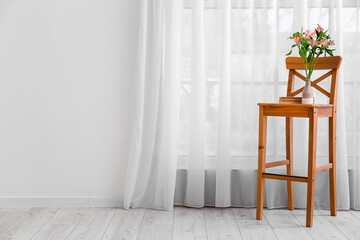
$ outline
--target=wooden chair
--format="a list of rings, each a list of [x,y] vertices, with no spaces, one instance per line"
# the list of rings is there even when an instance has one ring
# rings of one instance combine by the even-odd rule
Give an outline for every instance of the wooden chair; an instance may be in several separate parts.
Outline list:
[[[311,85],[329,98],[329,104],[315,104],[259,103],[259,135],[258,158],[257,208],[256,219],[261,221],[263,213],[264,187],[264,179],[287,180],[288,206],[289,211],[294,209],[293,181],[307,183],[307,194],[306,227],[312,227],[313,219],[314,198],[315,186],[315,174],[321,171],[329,170],[330,194],[330,199],[331,215],[335,217],[337,213],[336,192],[336,122],[337,100],[337,89],[338,71],[342,61],[342,56],[335,56],[333,57],[319,57],[316,64],[315,69],[329,69],[330,71],[313,81]],[[307,177],[299,176],[293,176],[293,117],[309,118],[309,141],[308,164],[308,173]],[[286,117],[286,160],[278,161],[269,163],[265,163],[266,151],[267,116]],[[316,168],[317,124],[320,117],[329,117],[329,163]],[[289,70],[289,74],[287,92],[287,96],[296,96],[302,92],[303,88],[294,91],[294,86],[295,76],[305,81],[305,77],[296,70],[303,70],[304,66],[301,57],[286,57],[286,66]],[[286,165],[287,175],[266,173],[265,169],[282,165]],[[331,76],[331,88],[329,92],[316,84]]]

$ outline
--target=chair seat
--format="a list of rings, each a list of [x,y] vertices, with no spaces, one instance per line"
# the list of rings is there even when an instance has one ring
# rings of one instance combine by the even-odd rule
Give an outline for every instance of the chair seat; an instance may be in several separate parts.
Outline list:
[[[267,116],[291,117],[302,117],[306,118],[310,117],[313,113],[314,112],[316,112],[318,117],[332,117],[333,115],[333,109],[334,109],[332,104],[305,104],[283,103],[258,103],[258,106],[264,107],[264,115]]]

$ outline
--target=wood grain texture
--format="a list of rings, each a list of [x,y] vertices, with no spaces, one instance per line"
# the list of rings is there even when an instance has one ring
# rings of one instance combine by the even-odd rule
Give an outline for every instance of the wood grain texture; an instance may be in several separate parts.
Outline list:
[[[118,209],[111,221],[102,239],[103,240],[111,240],[109,239],[116,240],[123,239],[130,240],[134,240],[137,238],[140,227],[144,217],[145,211],[144,209],[132,209],[128,210],[122,209]]]
[[[167,239],[171,239],[172,237],[172,232],[174,217],[174,211],[166,211],[150,210],[146,210],[139,234],[137,239],[142,240],[152,240]]]
[[[265,163],[265,168],[269,168],[285,165],[289,165],[289,160],[280,160],[282,161],[278,161]]]
[[[121,209],[86,208],[40,209],[0,209],[0,227],[6,230],[0,233],[0,240],[28,240],[40,239],[44,240],[65,239],[79,239],[106,240],[110,239],[123,240],[142,239],[173,240],[184,239],[210,240],[217,239],[245,239],[249,240],[268,239],[314,239],[318,240],[337,239],[360,239],[360,211],[339,211],[337,217],[331,217],[328,210],[314,210],[314,223],[313,228],[305,228],[306,210],[299,210],[289,211],[284,209],[278,210],[264,210],[264,216],[262,221],[255,220],[256,208],[203,208],[199,209],[180,207],[175,207],[173,211],[163,211],[136,209],[127,210]]]
[[[360,230],[359,232],[360,226],[360,220],[353,214],[349,211],[338,211],[337,215],[336,217],[332,216],[330,216],[328,211],[321,210],[321,213],[326,216],[329,221],[333,224],[333,227],[337,228],[339,231],[349,239],[351,239],[355,240],[360,239]]]
[[[204,210],[206,226],[208,240],[220,240],[218,239],[227,240],[238,240],[243,239],[240,232],[239,228],[235,219],[234,214],[231,208],[206,208]]]
[[[173,231],[173,240],[206,240],[207,238],[205,220],[204,212],[203,209],[197,209],[181,207],[177,207],[175,210],[174,222]]]
[[[284,210],[265,210],[264,214],[270,225],[273,229],[276,235],[279,240],[287,240],[291,239],[302,240],[312,239],[312,238],[303,226],[299,222],[292,213],[292,211]]]
[[[232,208],[233,212],[241,233],[243,239],[254,239],[273,240],[277,239],[277,238],[272,228],[265,217],[262,221],[255,220],[256,210],[257,209],[239,208]]]
[[[342,57],[340,56],[336,56],[332,57],[319,57],[315,66],[315,69],[339,69],[342,61]],[[289,69],[300,70],[304,70],[304,65],[302,60],[301,57],[287,57],[286,60],[286,68]]]
[[[37,232],[31,240],[41,240],[45,239],[58,240],[66,239],[74,229],[77,225],[80,220],[84,217],[87,210],[87,208],[63,208],[58,211],[50,220],[46,225]]]
[[[293,118],[291,117],[286,117],[285,120],[285,125],[286,131],[285,129],[286,143],[286,157],[289,162],[286,167],[287,175],[293,175]],[[287,185],[288,205],[288,209],[293,211],[294,207],[294,190],[293,182],[291,181],[287,181]]]
[[[265,172],[266,152],[267,129],[267,118],[264,114],[264,107],[260,106],[259,113],[259,133],[258,154],[258,170],[257,175],[258,173],[257,182],[257,203],[256,218],[257,220],[261,220],[263,215],[264,193],[264,187],[265,183],[264,182],[263,173]]]
[[[58,209],[50,208],[33,208],[28,211],[13,225],[5,231],[0,234],[0,239],[9,240],[29,239],[33,236],[54,216]]]
[[[112,218],[116,211],[116,209],[110,208],[89,208],[85,213],[67,239],[70,240],[88,240],[101,239],[107,228]]]
[[[306,226],[308,227],[312,227],[313,221],[314,198],[315,190],[315,181],[316,161],[317,139],[317,125],[318,121],[317,114],[316,110],[312,109],[310,113],[311,117],[309,119],[309,136],[308,159],[308,173],[307,196],[307,209]]]
[[[326,216],[325,216],[318,210],[314,210],[314,216],[313,214],[314,220],[313,227],[311,228],[306,228],[306,231],[311,235],[313,239],[320,240],[326,240],[330,239],[343,240],[348,239],[335,227],[333,227],[333,224],[328,220]],[[304,223],[306,219],[306,214],[305,210],[294,210],[293,213],[296,218],[300,223]]]
[[[2,209],[0,212],[0,234],[12,228],[21,218],[23,216],[30,210],[28,209]]]

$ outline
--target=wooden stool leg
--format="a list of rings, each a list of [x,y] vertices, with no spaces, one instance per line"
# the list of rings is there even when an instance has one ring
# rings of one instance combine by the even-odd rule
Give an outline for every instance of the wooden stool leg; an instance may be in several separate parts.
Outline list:
[[[261,221],[263,214],[264,190],[264,179],[262,175],[263,172],[265,172],[265,168],[266,148],[266,144],[267,122],[267,116],[264,116],[263,112],[263,107],[260,107],[259,112],[259,137],[258,158],[258,171],[257,192],[257,202],[256,219]]]
[[[306,227],[312,227],[313,221],[314,198],[315,188],[315,181],[316,159],[316,155],[317,133],[317,113],[314,111],[312,111],[312,114],[309,119],[309,143],[308,166],[308,175],[307,198],[307,202],[306,223]]]
[[[330,194],[330,205],[331,213],[332,217],[337,215],[337,209],[336,188],[336,115],[333,117],[329,118],[329,163],[332,163],[332,167],[329,171]]]
[[[293,175],[293,118],[291,117],[286,117],[286,159],[289,160],[289,164],[286,167],[287,171],[287,175]],[[288,209],[293,211],[294,207],[294,201],[293,182],[291,181],[287,181],[287,185],[288,203]]]

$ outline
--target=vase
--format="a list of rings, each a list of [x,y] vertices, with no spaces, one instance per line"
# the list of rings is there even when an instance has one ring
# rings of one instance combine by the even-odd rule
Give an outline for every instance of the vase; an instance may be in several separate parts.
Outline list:
[[[314,93],[311,85],[311,81],[310,79],[306,79],[305,81],[305,85],[304,89],[302,93],[302,104],[314,104]]]

